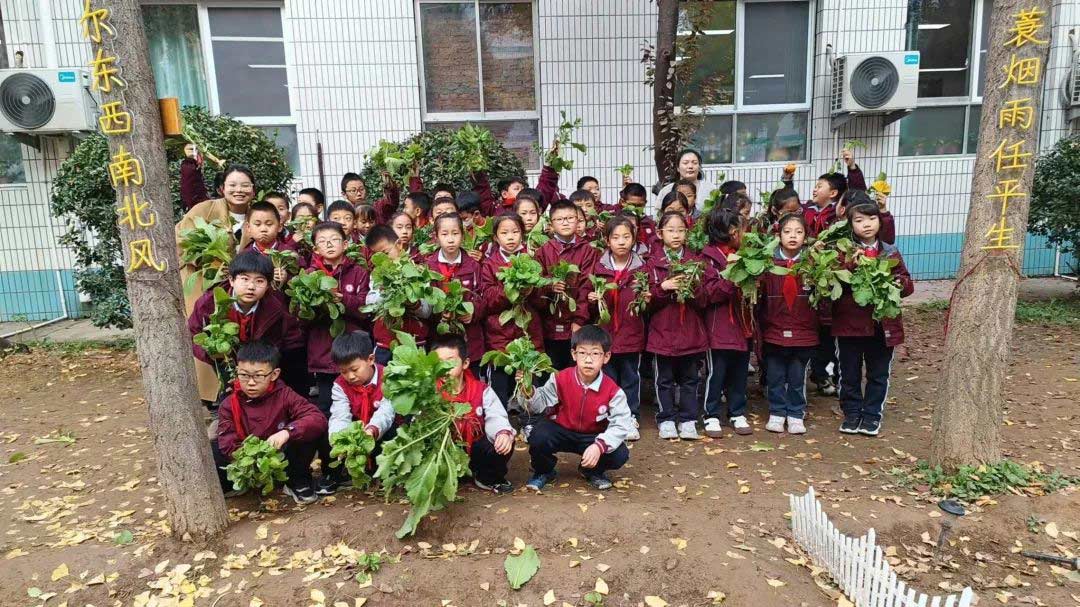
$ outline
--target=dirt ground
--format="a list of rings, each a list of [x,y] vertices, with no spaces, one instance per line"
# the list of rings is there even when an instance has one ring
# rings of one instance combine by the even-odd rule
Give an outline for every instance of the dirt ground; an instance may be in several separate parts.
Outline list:
[[[1080,576],[1020,556],[1020,549],[1074,555],[1080,552],[1080,489],[1045,496],[1010,495],[982,501],[956,524],[939,562],[932,557],[942,518],[926,486],[905,485],[890,470],[928,457],[931,411],[940,388],[942,312],[908,313],[909,344],[897,354],[883,435],[876,439],[838,434],[834,399],[813,397],[807,436],[772,435],[763,430],[766,408],[759,393],[752,395],[755,435],[694,442],[661,442],[649,421],[613,491],[598,494],[577,476],[574,461],[561,461],[556,485],[539,496],[520,490],[501,498],[466,487],[460,502],[422,523],[417,536],[403,542],[393,538],[408,506],[375,495],[347,492],[305,508],[288,501],[247,496],[229,501],[233,523],[225,538],[209,546],[169,541],[134,354],[99,350],[65,355],[41,350],[0,360],[1,462],[0,479],[0,605],[206,605],[211,606],[368,605],[581,605],[600,578],[608,589],[605,605],[642,605],[648,595],[678,606],[719,604],[770,607],[838,605],[834,590],[794,544],[786,516],[789,496],[814,486],[837,526],[856,537],[873,526],[900,576],[925,593],[946,594],[971,584],[984,604],[1068,606],[1080,604]],[[1080,329],[1023,325],[1016,330],[1004,436],[1008,457],[1080,475]],[[542,559],[539,573],[520,591],[510,591],[502,566],[517,537],[534,546]],[[386,552],[387,559],[369,582],[356,580],[355,552]],[[520,488],[528,473],[527,452],[519,445],[509,478]]]

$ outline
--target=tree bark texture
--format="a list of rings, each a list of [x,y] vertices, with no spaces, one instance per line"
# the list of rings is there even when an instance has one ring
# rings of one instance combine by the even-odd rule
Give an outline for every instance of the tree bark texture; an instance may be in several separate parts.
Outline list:
[[[678,145],[678,134],[675,129],[674,112],[675,64],[676,41],[679,15],[679,0],[658,0],[658,17],[653,90],[653,123],[654,157],[659,184],[666,183],[675,174],[675,157]]]
[[[1009,199],[1005,217],[1011,243],[1018,248],[987,249],[994,239],[987,233],[1001,221],[1002,200],[990,197],[1000,190],[1002,180],[1017,180],[1016,190],[1030,195],[1037,148],[1041,101],[1049,44],[1027,43],[1016,47],[1007,43],[1015,36],[1016,15],[1034,8],[1043,11],[1042,25],[1034,37],[1048,42],[1053,21],[1050,0],[998,0],[994,2],[986,64],[982,115],[963,250],[948,316],[942,395],[933,416],[932,462],[952,471],[962,465],[994,462],[1001,458],[1000,435],[1005,384],[1008,368],[1029,203],[1028,196]],[[999,114],[1010,100],[1022,100],[1033,109],[1028,129],[1017,124],[1000,126]],[[1008,146],[1025,140],[1026,168],[999,168],[995,152],[1004,140]],[[1039,80],[1037,84],[1007,83],[1011,63],[1033,58],[1039,59]]]
[[[120,232],[125,258],[125,268],[132,269],[130,242],[150,238],[153,261],[165,268],[141,267],[127,272],[127,289],[148,408],[149,427],[158,457],[160,483],[166,503],[174,537],[202,539],[221,533],[228,524],[227,511],[209,446],[194,377],[190,339],[186,326],[174,231],[169,179],[154,78],[148,60],[149,54],[138,0],[114,0],[92,3],[94,8],[107,8],[110,12],[108,23],[115,31],[115,36],[103,35],[100,43],[92,42],[92,52],[115,57],[124,86],[113,84],[111,93],[100,92],[103,104],[119,100],[131,115],[132,133],[108,136],[111,159],[119,153],[121,146],[142,164],[143,184],[132,190],[117,186],[117,207],[125,206],[124,193],[138,192],[138,199],[150,205],[139,214],[145,224],[153,214],[153,225],[121,226]]]

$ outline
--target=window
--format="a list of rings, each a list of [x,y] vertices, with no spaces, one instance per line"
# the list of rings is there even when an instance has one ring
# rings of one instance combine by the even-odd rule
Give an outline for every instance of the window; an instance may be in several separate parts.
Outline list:
[[[21,145],[11,134],[0,133],[0,185],[25,183],[26,180]]]
[[[676,83],[676,102],[681,111],[704,113],[703,124],[694,134],[693,143],[702,153],[705,164],[717,164],[803,160],[807,158],[810,101],[811,21],[812,13],[809,1],[767,1],[728,0],[713,2],[685,2],[680,16],[679,37],[681,50],[696,49],[696,61],[686,83]],[[685,61],[687,57],[677,57],[677,61]]]
[[[958,2],[941,2],[937,0],[910,0],[908,13],[907,32],[908,49],[920,50],[919,108],[902,119],[900,129],[900,155],[907,156],[974,154],[976,150],[985,70],[983,66],[988,42],[992,0],[970,0]]]
[[[259,128],[284,149],[294,172],[300,171],[296,129],[289,94],[281,9],[275,6],[232,6],[176,3],[172,4],[143,6],[143,15],[157,91],[159,97],[178,97],[181,105],[198,105],[220,114],[226,114]]]
[[[6,36],[4,27],[2,11],[0,11],[0,69],[5,69],[9,68],[9,62],[7,54],[6,41]]]
[[[539,158],[534,148],[539,136],[537,97],[534,5],[530,0],[515,0],[498,2],[478,1],[434,1],[420,0],[417,13],[422,74],[422,102],[424,129],[456,128],[466,123],[474,123],[489,129],[510,150],[519,156],[527,168],[539,168]]]

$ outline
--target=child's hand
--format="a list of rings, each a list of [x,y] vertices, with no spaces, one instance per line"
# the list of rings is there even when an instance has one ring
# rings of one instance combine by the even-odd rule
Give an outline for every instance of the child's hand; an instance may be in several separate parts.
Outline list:
[[[566,283],[562,281],[558,281],[551,284],[552,292],[558,294],[566,294]]]
[[[599,293],[595,291],[593,291],[587,294],[588,301],[589,301],[594,303],[600,301],[601,297]]]
[[[303,239],[303,235],[299,232],[294,232],[291,237],[294,243],[299,243],[304,240]]]
[[[503,456],[511,452],[514,442],[514,435],[510,432],[501,432],[497,435],[494,445],[495,452]]]
[[[632,183],[632,179],[630,175],[623,175],[622,178],[622,183],[623,187]]]
[[[441,315],[441,320],[444,321],[448,321],[452,320],[453,315],[452,312],[448,311],[444,311]]]
[[[411,168],[411,177],[419,177],[420,173],[420,160],[415,160]]]
[[[381,173],[382,180],[384,187],[388,187],[388,186],[392,185],[393,181],[391,176],[388,171],[383,170]]]
[[[879,209],[883,213],[888,211],[887,203],[888,201],[888,195],[881,193],[877,193],[877,202]]]
[[[841,157],[845,164],[848,170],[850,170],[854,168],[856,164],[854,158],[853,152],[847,148],[841,150]]]
[[[286,272],[284,268],[280,267],[274,269],[273,280],[276,284],[280,285],[286,282],[288,277]]]
[[[469,313],[467,314],[463,314],[459,316],[459,320],[464,324],[470,324],[473,319],[473,313]]]
[[[647,304],[651,303],[652,295],[651,289],[650,291],[645,291],[643,298],[646,304]]]
[[[288,430],[281,430],[266,439],[269,444],[276,449],[280,450],[286,443],[290,437]]]
[[[576,323],[572,323],[571,326],[571,333],[572,335],[581,329],[581,325]]]
[[[597,465],[602,454],[602,449],[598,444],[594,443],[586,449],[582,455],[581,464],[581,468],[592,469]]]
[[[475,261],[480,262],[482,258],[482,254],[480,250],[471,250],[466,252],[467,255]]]
[[[674,291],[678,290],[681,286],[683,282],[683,277],[679,276],[677,277],[672,277],[668,278],[661,283],[661,289],[667,291]]]
[[[331,291],[331,293],[334,298],[336,302],[341,302],[343,298],[342,294],[336,289],[335,289]]]
[[[559,151],[559,143],[558,139],[555,139],[552,144],[550,151],[551,155],[556,156],[558,155]]]
[[[369,425],[364,428],[364,432],[373,438],[377,438],[378,430],[373,426]]]

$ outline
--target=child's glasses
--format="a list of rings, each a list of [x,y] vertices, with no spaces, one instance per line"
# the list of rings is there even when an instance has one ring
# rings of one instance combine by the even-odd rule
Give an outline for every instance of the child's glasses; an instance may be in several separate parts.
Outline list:
[[[272,372],[264,373],[250,374],[242,372],[237,372],[237,379],[240,381],[245,383],[253,381],[262,381],[274,373]]]

